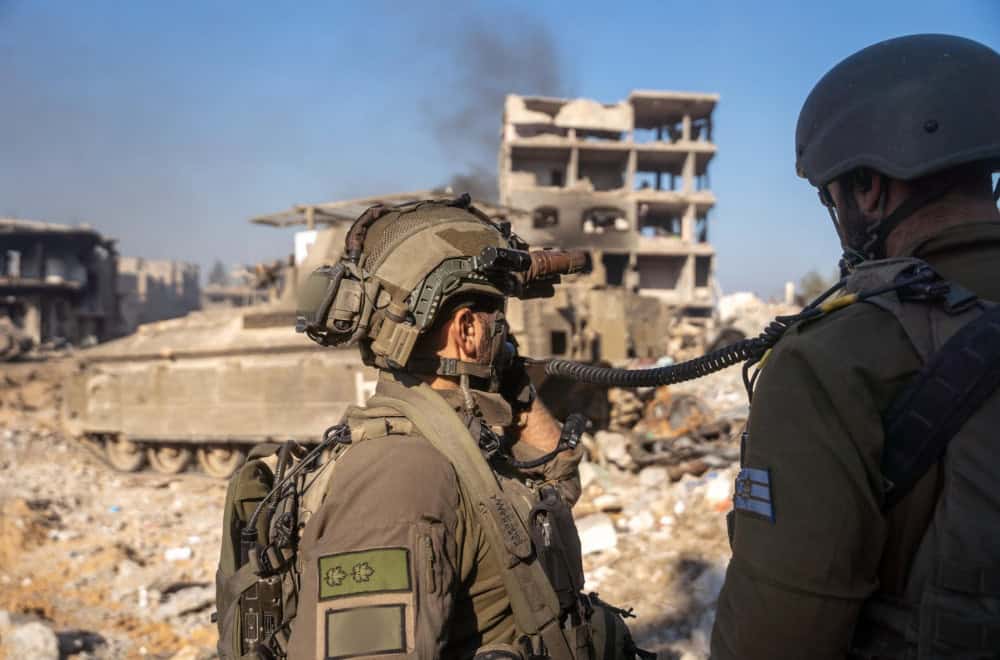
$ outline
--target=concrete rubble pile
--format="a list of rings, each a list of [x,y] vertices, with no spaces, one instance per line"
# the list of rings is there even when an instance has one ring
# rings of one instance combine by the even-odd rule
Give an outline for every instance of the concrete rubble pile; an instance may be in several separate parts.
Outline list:
[[[213,578],[217,559],[225,482],[194,473],[167,476],[149,472],[129,475],[116,473],[59,430],[57,384],[73,366],[52,360],[43,366],[26,362],[0,376],[0,657],[79,658],[149,657],[180,660],[212,657],[215,643]],[[582,464],[583,494],[575,509],[583,546],[588,589],[614,605],[635,608],[637,638],[665,658],[692,660],[707,657],[715,604],[729,556],[725,522],[738,465],[739,439],[748,411],[738,366],[703,379],[656,390],[611,392],[617,404],[614,429],[587,438],[589,459]]]
[[[694,382],[677,385],[659,393],[660,400],[696,402],[699,423],[670,438],[656,439],[648,411],[657,405],[656,393],[636,393],[638,400],[649,399],[644,404],[645,415],[632,431],[596,433],[589,448],[595,460],[581,464],[583,495],[574,510],[580,532],[588,589],[612,604],[634,608],[637,618],[631,621],[641,645],[658,652],[660,658],[691,660],[707,658],[716,602],[730,554],[724,514],[731,508],[732,487],[738,470],[739,438],[748,412],[739,366]],[[653,452],[657,460],[642,461]]]
[[[78,445],[55,433],[19,429],[0,423],[0,657],[43,658],[108,658],[137,657],[190,659],[214,657],[215,630],[208,617],[214,608],[214,573],[220,539],[221,506],[224,496],[225,483],[192,474],[174,480],[152,475],[123,476],[114,473]]]

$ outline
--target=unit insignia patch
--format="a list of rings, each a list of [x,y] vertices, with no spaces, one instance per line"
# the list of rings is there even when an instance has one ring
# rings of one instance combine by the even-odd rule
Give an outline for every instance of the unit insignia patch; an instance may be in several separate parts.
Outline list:
[[[771,479],[769,469],[742,468],[736,478],[734,491],[733,502],[735,510],[774,522],[775,516],[771,490]]]
[[[408,550],[404,548],[383,548],[321,556],[318,561],[319,583],[319,600],[370,593],[401,592],[411,591],[412,587]]]

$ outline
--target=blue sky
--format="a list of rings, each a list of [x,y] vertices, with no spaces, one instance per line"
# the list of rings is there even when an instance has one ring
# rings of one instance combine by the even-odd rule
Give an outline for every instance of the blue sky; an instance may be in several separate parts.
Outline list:
[[[797,113],[812,84],[832,65],[855,50],[885,38],[916,32],[945,32],[971,37],[1000,50],[1000,0],[857,2],[593,2],[416,3],[266,2],[63,2],[0,0],[0,214],[65,222],[86,221],[119,240],[122,254],[196,261],[206,269],[216,257],[230,263],[250,263],[287,254],[292,246],[289,232],[247,225],[249,216],[285,209],[292,204],[439,186],[478,158],[458,144],[442,144],[433,130],[433,118],[476,89],[454,84],[473,45],[462,36],[478,25],[509,35],[547,31],[552,37],[562,89],[572,94],[615,102],[637,88],[719,92],[715,137],[720,151],[709,172],[718,199],[711,236],[718,250],[718,275],[724,289],[774,293],[812,268],[832,272],[838,252],[833,231],[811,188],[794,176],[791,142]]]

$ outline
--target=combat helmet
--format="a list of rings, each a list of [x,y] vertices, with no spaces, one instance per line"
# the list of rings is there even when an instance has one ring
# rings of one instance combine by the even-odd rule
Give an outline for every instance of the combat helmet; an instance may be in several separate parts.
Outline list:
[[[981,163],[995,171],[1000,169],[1000,65],[1000,55],[989,47],[965,38],[940,34],[918,34],[887,40],[865,48],[838,63],[813,87],[800,112],[795,135],[796,172],[822,191],[830,182],[856,169],[867,168],[892,178],[908,181],[971,163]],[[946,190],[930,190],[904,203],[891,222],[886,218],[878,230],[883,240],[899,221]]]
[[[511,232],[509,222],[494,222],[471,204],[468,194],[453,199],[427,200],[391,207],[376,205],[363,212],[346,235],[344,254],[337,265],[319,267],[300,288],[296,329],[325,347],[359,343],[365,363],[383,369],[402,369],[454,376],[466,375],[496,381],[503,352],[508,353],[506,324],[503,314],[506,296],[525,298],[552,295],[552,286],[560,274],[583,268],[582,258],[562,252],[528,253],[526,244]],[[451,360],[435,360],[433,365],[413,358],[415,343],[455,301],[473,296],[496,301],[491,331],[491,364],[476,364]]]

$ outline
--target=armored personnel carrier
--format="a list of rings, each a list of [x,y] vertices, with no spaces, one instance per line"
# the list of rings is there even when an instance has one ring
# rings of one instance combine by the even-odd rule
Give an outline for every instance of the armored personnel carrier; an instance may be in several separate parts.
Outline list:
[[[318,441],[325,429],[336,423],[347,406],[364,400],[375,374],[363,366],[356,350],[323,349],[295,332],[295,290],[300,280],[320,264],[336,260],[342,247],[346,223],[303,234],[298,264],[284,269],[280,290],[270,302],[253,306],[199,311],[180,318],[140,326],[135,334],[79,352],[79,366],[64,388],[64,424],[69,431],[101,452],[113,468],[134,472],[148,465],[160,473],[178,473],[195,462],[205,473],[225,478],[244,460],[247,450],[258,442],[293,439],[306,443]]]

